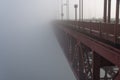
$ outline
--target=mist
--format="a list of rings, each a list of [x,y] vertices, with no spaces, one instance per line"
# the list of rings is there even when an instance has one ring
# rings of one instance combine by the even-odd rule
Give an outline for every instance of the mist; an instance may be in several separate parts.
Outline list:
[[[83,0],[83,18],[86,19],[93,19],[94,18],[99,19],[103,19],[103,15],[104,5],[104,0],[88,0],[90,1],[86,0]],[[75,11],[74,6],[76,3],[79,7],[79,0],[69,0],[69,13],[70,17],[68,17],[72,20],[76,19],[75,18]],[[114,19],[115,19],[115,15],[117,15],[115,13],[116,9],[116,5],[115,7],[116,3],[116,0],[111,0],[111,18]],[[66,0],[61,1],[63,0],[59,0],[59,2],[60,4],[61,3],[60,5],[59,3],[59,10],[60,12],[61,9],[61,5],[63,3],[64,5],[66,2]],[[68,19],[66,17],[66,6],[62,7],[65,9],[63,9],[64,15],[64,19]],[[79,8],[77,9],[78,11],[78,15],[77,15],[79,18]]]
[[[0,0],[0,80],[75,80],[75,78],[70,68],[61,48],[59,45],[53,32],[52,25],[48,24],[53,20],[56,19],[56,13],[55,13],[57,9],[55,6],[58,4],[57,0]]]

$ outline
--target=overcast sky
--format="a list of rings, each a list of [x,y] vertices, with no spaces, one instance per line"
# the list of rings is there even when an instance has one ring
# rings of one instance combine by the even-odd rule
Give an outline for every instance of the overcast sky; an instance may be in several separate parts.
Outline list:
[[[35,22],[44,21],[48,19],[56,17],[55,16],[55,9],[56,11],[55,7],[56,9],[57,0],[0,0],[0,17],[3,24],[7,19],[7,23],[8,22],[16,24],[23,23],[24,25],[24,23],[28,24],[26,23],[31,22],[31,24]],[[13,22],[17,21],[16,22],[16,23]],[[6,25],[6,22],[5,23]]]
[[[30,21],[30,18],[32,23],[34,20],[35,19],[37,21],[36,19],[42,19],[42,21],[53,18],[58,18],[56,17],[60,18],[60,14],[61,10],[60,11],[61,2],[62,0],[33,0],[35,1],[31,0],[0,0],[0,7],[1,5],[0,10],[1,13],[0,17],[4,17],[5,14],[7,19],[8,17],[8,20],[12,18],[14,19],[12,21],[16,20],[16,19],[20,21],[22,21],[20,20],[26,21],[28,18]],[[91,18],[95,17],[98,18],[102,18],[103,16],[103,0],[90,0],[88,1],[90,2],[86,2],[89,0],[82,0],[84,1],[84,18]],[[73,19],[74,19],[74,9],[73,5],[75,4],[79,4],[79,0],[69,0],[70,4],[70,18]],[[113,19],[115,16],[115,7],[116,1],[114,0],[112,0],[112,7],[111,12],[112,14],[111,15]],[[66,7],[64,7],[64,14],[66,14]],[[67,1],[65,0],[63,0],[63,4],[64,3]],[[63,17],[66,18],[66,15]],[[4,21],[3,19],[2,21]],[[24,17],[24,20],[23,19]]]
[[[103,7],[104,1],[105,0],[83,0],[84,5],[83,3],[84,7],[83,5],[84,9],[84,13],[83,11],[84,15],[84,18],[90,18],[88,19],[93,18],[103,18],[103,11],[104,5]],[[78,4],[79,6],[79,0],[69,0],[70,6],[70,18],[73,19],[74,19],[74,4]],[[116,3],[116,0],[111,0],[111,17],[114,18],[115,18],[115,9],[116,5],[115,7]],[[66,14],[66,8],[64,5],[64,14]],[[63,0],[63,3],[66,3],[66,0]],[[66,15],[63,17],[66,18]],[[60,0],[59,0],[60,2],[62,1]],[[60,6],[59,9],[60,11]],[[78,13],[79,15],[79,10]]]

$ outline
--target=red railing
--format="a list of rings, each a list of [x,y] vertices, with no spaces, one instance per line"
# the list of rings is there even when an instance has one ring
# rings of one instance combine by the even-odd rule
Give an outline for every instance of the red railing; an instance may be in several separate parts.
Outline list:
[[[63,24],[69,27],[73,27],[72,28],[77,30],[78,32],[79,30],[86,33],[90,33],[88,34],[96,37],[97,37],[97,38],[112,42],[112,43],[116,44],[120,44],[120,24],[105,23],[100,22],[102,23],[94,22],[87,22],[73,21],[62,21],[62,25]]]

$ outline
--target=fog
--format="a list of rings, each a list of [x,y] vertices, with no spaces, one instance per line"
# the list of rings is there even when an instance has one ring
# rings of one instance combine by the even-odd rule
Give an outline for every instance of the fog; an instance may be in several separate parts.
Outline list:
[[[61,17],[60,15],[61,13],[61,0],[0,0],[0,80],[75,80],[75,78],[60,46],[58,43],[52,28],[51,21],[52,21]],[[83,14],[84,19],[99,18],[103,18],[103,0],[91,0],[88,4],[88,0],[84,0],[84,11],[83,9],[84,16]],[[70,0],[70,19],[74,19],[74,4],[78,4],[78,0]],[[115,5],[116,1],[112,0],[112,4],[111,15],[112,18],[115,18]],[[66,19],[66,8],[64,5],[64,16],[65,14],[64,19]],[[63,3],[67,2],[65,1],[67,0],[63,0]]]
[[[95,18],[98,19],[103,19],[103,14],[104,4],[104,0],[83,0],[83,18],[86,19],[91,19]],[[76,3],[79,7],[79,0],[69,0],[69,6],[70,10],[69,8],[70,19],[75,19],[75,11],[74,6]],[[116,0],[111,0],[111,18],[113,18],[114,20],[116,13],[115,15],[116,7]],[[62,7],[64,8],[63,13],[64,11],[64,19],[66,19],[66,6]],[[63,0],[59,0],[59,3],[63,3],[64,5],[66,2],[66,0],[61,1]],[[61,10],[61,4],[59,6],[59,10]],[[77,9],[78,11],[78,18],[79,16],[79,9]],[[59,17],[60,19],[60,16]]]
[[[57,0],[0,0],[0,80],[75,80],[75,78],[70,68],[61,48],[60,47],[57,41],[50,24],[49,24],[52,20],[56,18],[56,10]]]

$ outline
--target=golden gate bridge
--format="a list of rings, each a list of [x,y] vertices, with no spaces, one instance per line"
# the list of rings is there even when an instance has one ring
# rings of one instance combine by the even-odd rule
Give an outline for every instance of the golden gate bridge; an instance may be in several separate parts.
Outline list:
[[[58,20],[54,21],[54,27],[55,33],[59,43],[60,44],[71,67],[75,75],[77,80],[120,80],[120,33],[119,14],[119,6],[120,0],[116,0],[116,4],[115,5],[116,9],[115,13],[115,20],[116,21],[112,22],[111,17],[111,0],[104,0],[104,12],[102,22],[95,22],[84,20],[82,15],[81,19],[77,20],[77,5],[74,6],[75,10],[75,20],[69,20],[69,15],[67,20],[63,20],[63,12],[62,10],[61,17],[62,20]]]

